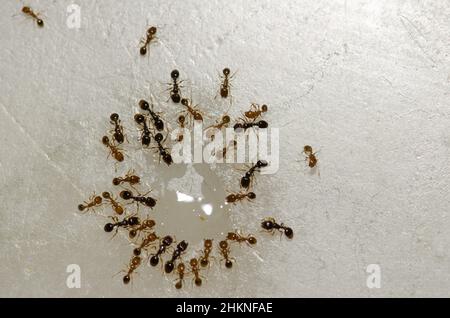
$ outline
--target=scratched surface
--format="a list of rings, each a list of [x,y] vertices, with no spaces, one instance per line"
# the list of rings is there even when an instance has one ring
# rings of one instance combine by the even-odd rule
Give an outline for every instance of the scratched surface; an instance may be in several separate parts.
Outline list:
[[[42,12],[46,25],[42,30],[21,15],[19,1],[1,1],[0,30],[0,255],[0,296],[120,296],[235,296],[239,297],[308,296],[450,296],[449,212],[450,208],[450,110],[449,106],[450,78],[450,1],[241,1],[237,2],[221,1],[77,1],[81,7],[81,28],[76,30],[66,27],[68,1],[29,1],[29,5]],[[98,192],[110,183],[115,170],[99,140],[108,127],[107,120],[112,110],[120,113],[130,128],[138,100],[152,93],[157,100],[165,101],[164,89],[171,70],[177,67],[188,81],[197,100],[213,118],[222,113],[211,97],[217,84],[217,72],[225,66],[239,70],[234,81],[232,117],[253,101],[269,104],[269,125],[280,128],[280,170],[275,175],[258,178],[256,202],[235,209],[229,217],[230,226],[259,234],[258,246],[251,250],[244,247],[235,251],[236,265],[232,271],[212,267],[202,288],[194,288],[188,279],[187,287],[179,292],[172,287],[172,277],[164,277],[156,270],[144,267],[130,286],[124,287],[119,276],[114,276],[128,260],[131,246],[122,238],[109,239],[102,230],[103,219],[78,215],[75,207],[94,190]],[[149,181],[170,178],[135,143],[128,146],[130,155],[120,173],[132,166],[145,173]],[[296,235],[293,242],[260,235],[257,220],[271,214],[293,226]],[[157,25],[160,42],[152,46],[149,58],[138,55],[138,42],[148,24]],[[319,150],[319,170],[312,175],[305,166],[301,150],[306,143]],[[67,264],[79,264],[82,270],[80,290],[66,287]],[[381,289],[370,289],[366,287],[367,264],[380,264]],[[240,174],[227,166],[213,171],[228,189]],[[167,117],[176,113],[171,107],[165,110]],[[191,178],[191,188],[202,180]]]

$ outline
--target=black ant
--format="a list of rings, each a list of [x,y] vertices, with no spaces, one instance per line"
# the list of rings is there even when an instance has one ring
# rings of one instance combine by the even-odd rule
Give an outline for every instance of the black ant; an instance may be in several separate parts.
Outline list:
[[[185,274],[185,267],[184,263],[179,263],[177,266],[177,271],[178,277],[177,281],[175,285],[176,289],[180,289],[182,288]]]
[[[129,232],[129,237],[132,239],[134,239],[139,233],[143,231],[152,229],[155,225],[156,224],[154,220],[150,219],[145,219],[138,227],[132,228]]]
[[[262,129],[264,129],[268,127],[268,125],[267,121],[263,120],[257,121],[251,121],[251,122],[245,119],[243,119],[242,122],[239,122],[237,123],[233,126],[234,130],[242,129],[245,131],[250,128],[254,127],[258,127]]]
[[[123,282],[124,284],[128,284],[131,280],[131,276],[141,264],[141,258],[138,256],[133,256],[130,261],[130,265],[129,263],[128,268],[125,272],[126,272],[126,274],[123,278]]]
[[[116,113],[114,113],[110,115],[110,122],[113,126],[114,124],[114,131],[113,136],[116,141],[120,144],[124,142],[123,126],[120,123],[119,115]]]
[[[102,141],[103,144],[108,148],[109,148],[110,152],[108,156],[111,155],[119,162],[121,162],[124,160],[124,156],[121,149],[119,148],[112,142],[110,140],[107,136],[103,136]]]
[[[153,104],[151,108],[148,102],[144,100],[140,100],[139,104],[141,109],[149,112],[150,116],[152,117],[153,123],[157,131],[161,131],[164,130],[164,123],[160,116],[153,111]]]
[[[249,169],[241,179],[241,187],[247,189],[250,187],[252,179],[254,175],[255,171],[260,171],[260,169],[267,166],[268,164],[266,161],[258,160],[256,164]]]
[[[127,200],[132,200],[137,203],[139,204],[140,203],[145,205],[148,207],[153,208],[156,204],[156,199],[153,198],[149,196],[147,197],[145,195],[141,195],[135,196],[131,191],[127,190],[122,190],[119,195],[122,199]]]
[[[183,81],[179,82],[178,81],[179,75],[179,71],[178,70],[174,70],[171,72],[171,76],[173,83],[168,84],[171,85],[171,88],[169,88],[170,92],[170,97],[174,103],[179,103],[181,99],[181,87],[183,87],[179,84]]]
[[[192,258],[190,261],[191,271],[194,275],[194,282],[196,286],[201,286],[202,284],[202,280],[199,273],[200,271],[200,270],[197,258]]]
[[[164,162],[169,166],[173,163],[173,159],[168,150],[168,148],[165,148],[162,144],[164,138],[162,134],[161,133],[157,133],[154,137],[154,138],[157,143],[158,150],[160,158],[162,157]]]
[[[311,146],[305,144],[303,153],[304,152],[306,156],[306,160],[308,160],[308,164],[310,168],[314,168],[316,165],[318,161],[317,157],[316,156],[317,151],[313,153],[313,150]]]
[[[229,68],[225,68],[222,70],[222,74],[224,75],[220,75],[221,81],[222,79],[220,86],[220,96],[223,98],[227,98],[229,95],[230,97],[230,103],[231,101],[231,86],[232,88],[231,80],[234,76],[236,74],[230,75],[231,72]]]
[[[157,31],[157,28],[153,26],[146,31],[146,35],[145,38],[141,39],[141,43],[142,45],[140,49],[140,53],[141,55],[145,55],[147,52],[147,47],[149,46],[150,42],[157,39],[156,35]]]
[[[242,191],[238,193],[233,193],[227,196],[226,198],[226,202],[231,203],[235,203],[241,201],[245,199],[250,200],[252,200],[256,198],[256,194],[253,192],[242,192]]]
[[[187,99],[188,98],[185,98],[181,99],[181,104],[186,107],[186,111],[188,115],[192,118],[197,121],[203,121],[203,116],[201,112],[201,111],[198,110],[198,106],[192,106],[192,102]]]
[[[146,116],[145,116],[142,114],[135,114],[134,118],[136,123],[140,125],[141,127],[142,132],[141,137],[141,142],[143,146],[147,147],[150,145],[151,141],[151,133],[148,127],[146,120]]]
[[[130,185],[131,186],[140,183],[140,178],[139,176],[132,174],[135,173],[130,170],[124,177],[115,177],[112,181],[113,185],[117,186],[123,183],[129,183]]]
[[[219,242],[220,252],[223,257],[223,258],[225,261],[225,266],[228,268],[232,268],[233,265],[232,258],[230,258],[230,249],[228,244],[226,240],[224,240]]]
[[[36,20],[36,22],[39,27],[43,27],[44,26],[44,22],[40,17],[39,19],[39,15],[32,10],[29,6],[24,6],[22,9],[22,11],[24,14],[29,16]]]
[[[150,265],[155,266],[159,263],[159,259],[160,259],[162,254],[166,251],[167,247],[168,247],[173,243],[173,239],[172,237],[168,235],[163,238],[158,249],[157,253],[152,255],[152,256],[150,259]]]
[[[244,114],[247,118],[255,120],[256,119],[264,113],[268,111],[268,106],[264,104],[262,106],[252,103],[251,106],[250,110],[245,112]]]
[[[255,245],[257,243],[257,239],[252,235],[244,236],[236,232],[229,232],[227,235],[227,240],[234,241],[239,243],[246,242],[251,245]]]
[[[115,213],[122,215],[124,211],[124,209],[120,203],[115,199],[111,193],[107,192],[103,192],[102,195],[103,198],[109,201]]]
[[[114,223],[109,223],[105,224],[104,229],[105,232],[112,232],[116,227],[116,233],[119,227],[123,227],[125,228],[135,226],[140,224],[140,220],[139,217],[133,216],[129,216],[131,217],[126,217],[121,221],[119,221],[117,217],[112,217]]]
[[[138,247],[137,247],[133,250],[133,254],[138,257],[141,253],[142,249],[144,249],[146,248],[158,239],[160,238],[153,232],[151,233],[149,233],[142,241]]]
[[[200,264],[202,267],[206,267],[209,263],[209,261],[210,255],[212,251],[213,243],[212,239],[205,239],[204,242],[204,247],[202,256],[200,258]]]
[[[101,197],[94,194],[87,200],[89,201],[84,201],[83,204],[79,204],[78,207],[79,211],[83,212],[84,211],[85,213],[92,209],[93,211],[94,207],[98,206],[102,204],[102,197]]]
[[[188,247],[188,243],[183,240],[179,243],[177,245],[175,251],[174,251],[170,260],[166,262],[164,268],[166,273],[170,273],[174,270],[175,266],[175,262],[187,248]]]
[[[267,231],[273,234],[275,230],[277,230],[284,233],[289,239],[292,239],[294,234],[293,235],[293,230],[289,227],[285,226],[283,223],[279,224],[273,218],[269,217],[264,219],[261,224],[262,228]]]

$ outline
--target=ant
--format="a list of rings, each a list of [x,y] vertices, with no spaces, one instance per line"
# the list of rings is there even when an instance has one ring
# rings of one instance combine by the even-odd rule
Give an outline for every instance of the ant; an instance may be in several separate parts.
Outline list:
[[[144,100],[140,100],[139,105],[142,110],[147,110],[152,118],[156,130],[160,131],[164,130],[164,123],[161,119],[160,116],[153,111],[153,104],[151,108],[148,102]]]
[[[229,257],[230,250],[229,246],[226,240],[224,240],[219,242],[220,252],[222,255],[225,261],[225,266],[228,268],[232,268],[233,265],[232,258]]]
[[[131,226],[135,226],[140,224],[140,220],[139,217],[134,216],[126,217],[121,221],[120,222],[116,216],[112,217],[114,223],[109,223],[105,224],[104,229],[105,232],[112,232],[116,227],[116,234],[117,232],[119,227],[123,227],[126,228]]]
[[[102,196],[104,199],[108,200],[113,208],[114,212],[120,215],[122,215],[124,211],[123,207],[120,204],[116,199],[114,199],[112,194],[108,192],[104,192],[103,191]]]
[[[92,209],[93,211],[94,207],[98,206],[102,204],[102,197],[101,197],[94,194],[87,200],[89,201],[84,201],[83,204],[79,204],[78,207],[79,211],[83,212],[84,210],[85,212],[85,213]]]
[[[251,182],[254,175],[255,171],[260,171],[260,168],[265,167],[269,164],[266,161],[258,160],[256,164],[249,169],[241,179],[241,187],[247,189],[250,187]]]
[[[164,268],[166,273],[171,273],[175,267],[175,262],[187,248],[188,247],[188,243],[183,240],[179,243],[177,245],[175,250],[172,255],[172,257],[170,260],[166,262]]]
[[[231,84],[231,80],[234,76],[234,74],[232,75],[230,75],[231,72],[229,68],[225,68],[222,70],[222,74],[224,75],[220,75],[220,77],[222,81],[220,85],[220,95],[222,98],[226,98],[230,95],[231,97],[231,89],[232,85]],[[231,98],[230,101],[231,103]]]
[[[110,142],[110,140],[107,136],[103,136],[102,141],[102,142],[105,146],[109,148],[110,152],[108,156],[111,155],[119,162],[121,162],[124,160],[124,156],[121,149],[120,149],[112,142]]]
[[[150,219],[145,219],[138,227],[134,228],[129,231],[129,236],[131,239],[135,238],[138,234],[139,232],[152,229],[155,225],[156,224],[154,220]]]
[[[252,200],[256,198],[256,194],[253,192],[242,192],[242,191],[238,193],[233,193],[227,196],[226,198],[226,202],[231,203],[235,203],[239,201],[241,201],[245,199],[250,200]]]
[[[239,243],[246,242],[251,245],[255,245],[257,243],[257,239],[252,235],[244,236],[236,232],[229,232],[227,235],[227,240],[234,241]]]
[[[153,26],[146,31],[146,35],[145,38],[141,39],[141,42],[139,42],[143,45],[140,48],[140,54],[142,55],[146,55],[147,51],[147,47],[149,46],[150,42],[157,39],[156,35],[157,31],[157,28]]]
[[[150,145],[151,139],[151,134],[146,121],[146,116],[145,116],[142,114],[135,114],[134,118],[135,122],[141,126],[142,133],[141,136],[141,142],[143,146],[147,147]]]
[[[150,259],[150,265],[155,266],[159,263],[159,260],[161,256],[166,250],[173,242],[173,238],[171,236],[167,235],[162,240],[158,249],[157,253],[152,255],[152,256]]]
[[[31,17],[36,20],[36,22],[39,27],[43,27],[44,26],[44,22],[40,17],[39,19],[39,15],[32,10],[29,6],[24,6],[22,9],[22,13]]]
[[[213,240],[211,239],[205,239],[204,242],[204,247],[203,254],[200,258],[200,264],[202,267],[206,267],[209,263],[209,260],[210,254],[212,251],[213,244]]]
[[[229,115],[224,115],[220,120],[216,122],[216,124],[210,126],[205,129],[208,130],[212,128],[219,130],[220,130],[225,127],[228,127],[229,122],[230,124],[231,119]],[[208,135],[211,135],[207,137],[211,138],[213,141],[214,139],[214,132]]]
[[[169,88],[170,92],[170,97],[174,103],[179,103],[181,99],[181,88],[182,86],[180,85],[182,81],[178,82],[179,75],[179,71],[175,69],[171,72],[171,76],[173,83],[170,83],[171,88]]]
[[[276,222],[274,218],[269,217],[269,218],[264,218],[261,224],[262,228],[267,231],[273,234],[275,230],[277,230],[284,233],[289,239],[293,239],[293,231],[290,227],[284,226],[284,224],[283,223],[279,224]]]
[[[159,238],[154,232],[150,233],[142,240],[142,241],[138,247],[133,250],[133,254],[138,257],[141,253],[142,249],[146,248],[147,247]]]
[[[317,157],[316,156],[317,151],[313,153],[313,150],[311,146],[307,145],[304,146],[304,151],[303,151],[306,156],[306,160],[308,160],[308,164],[310,168],[314,168],[316,165],[318,161]]]
[[[176,289],[180,289],[182,288],[185,274],[185,267],[184,263],[179,263],[177,266],[177,271],[178,277],[177,281],[175,285]]]
[[[134,201],[138,204],[140,203],[145,205],[148,207],[153,208],[156,204],[156,199],[155,199],[151,197],[145,197],[146,194],[142,195],[135,196],[131,191],[127,190],[122,190],[119,195],[122,199],[126,200],[130,200],[130,199]]]
[[[256,119],[264,113],[268,111],[268,106],[264,104],[262,106],[252,103],[251,106],[250,110],[245,112],[244,114],[247,118],[255,120]]]
[[[253,121],[251,122],[245,119],[243,119],[242,122],[239,122],[237,123],[233,126],[234,130],[243,129],[244,131],[250,128],[254,127],[258,127],[262,129],[269,127],[267,121],[263,120],[257,121]]]
[[[117,186],[121,184],[122,183],[129,183],[130,185],[131,186],[140,183],[140,177],[136,175],[132,174],[135,173],[130,170],[124,177],[115,177],[112,181],[113,185]]]
[[[113,126],[114,124],[114,131],[113,136],[116,141],[120,144],[124,142],[123,126],[121,126],[119,116],[117,113],[114,113],[110,115],[110,122]]]
[[[138,256],[133,256],[130,261],[130,265],[129,263],[128,268],[125,272],[126,272],[126,274],[123,278],[123,282],[124,284],[128,284],[131,280],[131,276],[141,264],[141,258]]]
[[[196,258],[192,258],[190,261],[191,271],[194,275],[194,282],[196,286],[201,286],[202,284],[202,280],[199,273],[200,269],[198,264],[198,260]]]
[[[198,110],[198,106],[192,106],[192,101],[190,101],[186,98],[182,98],[184,99],[181,99],[181,104],[186,107],[187,110],[186,111],[190,117],[194,119],[194,120],[203,121],[203,116],[201,112],[201,111]]]
[[[154,137],[154,138],[157,143],[158,151],[161,159],[162,156],[164,162],[169,166],[173,163],[173,159],[168,150],[168,148],[165,148],[162,144],[164,138],[162,134],[161,133],[157,133]]]
[[[184,130],[185,126],[185,123],[186,119],[184,115],[180,115],[177,120],[178,124],[179,124],[180,128]],[[179,142],[183,141],[184,135],[185,134],[181,133],[177,136],[176,140]]]

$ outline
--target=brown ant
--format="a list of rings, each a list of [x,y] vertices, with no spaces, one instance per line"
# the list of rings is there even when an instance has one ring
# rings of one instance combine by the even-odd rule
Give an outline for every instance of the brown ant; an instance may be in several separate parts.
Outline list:
[[[156,224],[154,220],[150,219],[145,219],[138,227],[132,228],[129,232],[129,237],[132,239],[134,239],[139,233],[143,231],[152,229],[155,225]]]
[[[169,166],[173,163],[173,160],[171,155],[169,152],[168,148],[164,147],[162,143],[164,138],[162,134],[161,133],[157,133],[154,137],[154,138],[157,143],[157,147],[159,154],[160,158],[162,157],[164,162]]]
[[[166,273],[171,273],[175,267],[175,262],[187,248],[188,247],[188,243],[184,240],[177,244],[175,251],[174,251],[170,260],[166,262],[164,268]]]
[[[231,119],[229,115],[223,115],[221,119],[216,122],[216,124],[210,126],[205,129],[208,130],[212,128],[219,130],[220,130],[225,127],[228,127],[229,122],[230,124]],[[214,132],[211,132],[208,137],[212,139],[210,140],[214,140]]]
[[[142,249],[144,249],[146,248],[158,239],[160,238],[153,232],[151,233],[149,233],[142,241],[138,247],[133,250],[133,254],[138,257],[141,253]]]
[[[153,111],[153,104],[150,108],[150,106],[148,102],[144,100],[140,100],[139,105],[142,110],[148,111],[150,115],[152,118],[153,123],[157,131],[161,131],[164,130],[164,123],[163,121],[158,114]]]
[[[83,204],[79,204],[78,207],[79,211],[83,212],[84,211],[85,213],[92,209],[93,211],[94,207],[98,206],[102,204],[102,197],[101,197],[94,194],[87,200],[89,201],[84,201]]]
[[[210,253],[211,255],[213,244],[213,240],[211,239],[205,239],[204,242],[204,247],[202,256],[200,258],[200,264],[202,267],[206,267],[209,263]]]
[[[184,263],[179,263],[177,266],[177,271],[178,277],[177,281],[175,285],[176,289],[180,289],[182,288],[185,274],[185,267]]]
[[[170,97],[174,103],[179,103],[181,99],[181,88],[182,86],[180,85],[182,81],[178,82],[179,75],[179,71],[178,70],[174,70],[171,72],[171,76],[173,83],[168,84],[172,87],[169,88],[170,92]]]
[[[233,193],[227,196],[226,198],[226,202],[231,203],[235,203],[241,201],[245,199],[250,200],[252,200],[256,198],[256,194],[253,192],[242,192],[242,191],[238,193]]]
[[[128,284],[131,280],[131,276],[141,264],[141,258],[138,256],[133,256],[130,261],[130,265],[129,263],[128,268],[125,272],[126,272],[126,274],[123,278],[123,282],[124,284]]]
[[[250,245],[254,245],[257,243],[257,239],[252,235],[250,235],[244,236],[236,232],[229,232],[227,235],[227,240],[234,241],[239,243],[246,242]]]
[[[199,273],[200,271],[200,270],[197,258],[192,258],[190,261],[191,271],[194,275],[194,282],[196,286],[201,286],[202,284],[202,280]]]
[[[233,265],[232,258],[231,259],[229,255],[230,253],[230,249],[228,244],[226,240],[224,240],[219,242],[220,252],[223,257],[223,258],[225,261],[225,266],[228,268],[232,268]]]
[[[36,20],[36,22],[39,27],[43,27],[44,26],[44,22],[40,17],[39,19],[39,15],[32,10],[29,6],[24,6],[22,9],[22,13],[31,17]]]
[[[131,170],[123,177],[115,177],[112,181],[113,185],[117,186],[123,183],[129,183],[130,185],[131,186],[140,183],[140,177],[136,175],[135,176]]]
[[[124,156],[121,149],[119,148],[112,142],[110,140],[107,136],[103,136],[102,141],[103,144],[108,148],[109,148],[110,152],[108,156],[111,155],[119,162],[121,162],[124,160]]]
[[[252,179],[254,176],[255,171],[260,171],[260,169],[267,166],[268,164],[267,162],[262,160],[258,160],[256,164],[249,169],[241,179],[241,187],[247,189],[250,187]]]
[[[273,218],[269,217],[262,220],[261,227],[268,232],[273,234],[275,230],[277,230],[283,233],[290,239],[292,239],[294,234],[293,235],[293,230],[289,227],[285,226],[283,223],[279,224]]]
[[[143,146],[147,147],[150,145],[151,141],[151,133],[149,129],[147,123],[146,118],[147,117],[142,114],[135,114],[134,118],[135,122],[141,126],[141,132],[142,130],[141,137],[141,142]]]
[[[112,194],[108,192],[103,192],[102,195],[103,198],[109,201],[109,202],[113,208],[114,212],[120,215],[122,215],[124,211],[124,209],[116,199],[114,199]]]
[[[123,126],[120,123],[119,115],[116,113],[114,113],[110,115],[110,122],[113,126],[114,124],[114,131],[113,136],[116,141],[120,144],[124,142]]]
[[[141,43],[142,45],[140,48],[140,53],[141,55],[145,55],[147,52],[147,48],[152,41],[157,39],[156,35],[157,31],[157,29],[155,26],[151,26],[146,32],[146,34],[145,38],[141,39]]]
[[[177,120],[178,124],[179,124],[180,128],[184,130],[185,126],[185,121],[186,119],[184,115],[180,115]],[[183,132],[182,134],[181,132],[177,137],[176,141],[181,142],[183,140],[184,136]]]
[[[145,205],[146,206],[152,208],[156,205],[156,199],[153,198],[149,196],[147,197],[144,196],[150,192],[150,191],[143,195],[141,195],[135,196],[131,191],[127,190],[122,190],[119,195],[122,199],[127,200],[132,200],[138,204],[140,203]]]
[[[244,114],[247,118],[255,120],[256,119],[264,113],[268,111],[268,106],[264,104],[262,106],[252,103],[251,106],[250,110],[245,112]]]
[[[192,106],[192,102],[188,99],[187,98],[183,98],[182,100],[181,98],[181,104],[186,107],[186,111],[189,116],[195,120],[199,121],[203,121],[203,116],[201,112],[201,111],[198,110],[198,106]]]
[[[222,74],[224,75],[220,75],[221,81],[222,79],[220,86],[220,95],[222,98],[226,98],[229,96],[231,97],[231,89],[232,85],[231,84],[231,80],[234,76],[234,74],[232,75],[230,75],[231,72],[229,68],[225,68],[222,70]],[[231,103],[231,98],[230,100]]]
[[[316,165],[318,161],[317,157],[316,156],[317,151],[313,153],[313,150],[311,146],[305,144],[303,153],[304,152],[306,156],[306,160],[308,160],[308,164],[310,168],[314,168]]]
[[[108,233],[113,231],[116,227],[116,235],[119,227],[121,227],[126,228],[138,225],[140,224],[140,220],[139,217],[134,216],[126,217],[121,221],[120,222],[116,216],[112,217],[114,223],[109,223],[105,224],[104,229],[104,231]]]
[[[159,246],[157,253],[152,255],[152,256],[150,259],[150,265],[155,266],[159,263],[159,258],[160,260],[161,256],[166,250],[173,242],[173,238],[171,236],[167,235],[162,240]]]

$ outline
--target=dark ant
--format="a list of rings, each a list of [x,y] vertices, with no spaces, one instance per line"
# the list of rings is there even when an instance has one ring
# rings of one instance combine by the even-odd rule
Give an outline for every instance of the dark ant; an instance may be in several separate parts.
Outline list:
[[[158,150],[160,158],[162,157],[164,162],[169,166],[173,163],[173,159],[168,150],[168,148],[165,148],[162,144],[164,138],[162,134],[161,133],[157,133],[154,137],[154,138],[157,143]]]
[[[244,119],[242,122],[239,122],[237,123],[233,126],[234,130],[243,129],[244,131],[250,128],[254,127],[258,127],[262,129],[264,129],[268,127],[268,123],[265,120],[255,121],[250,122]]]
[[[130,263],[128,266],[128,270],[124,271],[126,272],[126,274],[123,278],[123,282],[124,284],[128,284],[131,280],[131,276],[140,265],[141,263],[141,258],[138,256],[133,256],[131,259]]]
[[[187,110],[186,111],[189,115],[189,116],[195,120],[199,121],[203,121],[203,117],[202,113],[198,110],[198,106],[192,106],[192,102],[187,99],[188,98],[184,98],[182,99],[181,100],[181,104],[186,107]]]
[[[277,230],[284,233],[289,239],[292,239],[294,234],[293,235],[293,230],[289,227],[285,227],[283,223],[279,224],[272,218],[271,217],[263,219],[263,220],[261,224],[262,228],[268,232],[273,234],[275,230]]]
[[[148,127],[146,120],[146,116],[145,116],[142,114],[135,114],[134,118],[136,123],[140,125],[141,127],[142,132],[141,137],[141,142],[143,146],[147,147],[150,145],[151,141],[151,133]]]
[[[133,254],[138,257],[141,253],[142,249],[145,249],[159,238],[154,232],[150,233],[142,240],[142,241],[138,247],[133,250]]]
[[[306,156],[306,160],[308,160],[308,164],[310,168],[314,168],[316,165],[318,161],[317,157],[316,156],[317,151],[313,153],[313,150],[311,146],[305,144],[303,153],[304,152]]]
[[[166,273],[171,273],[175,267],[175,262],[187,248],[188,247],[188,243],[183,240],[179,243],[177,245],[175,250],[172,255],[172,258],[168,261],[165,264],[164,268]]]
[[[209,260],[210,254],[212,251],[213,244],[213,240],[211,239],[205,239],[204,241],[204,245],[203,254],[200,258],[200,264],[202,267],[206,267],[209,263]]]
[[[161,119],[160,116],[153,111],[153,104],[151,108],[148,102],[144,100],[140,100],[139,104],[141,109],[149,112],[150,116],[151,116],[155,127],[157,131],[161,131],[164,130],[164,123]]]
[[[220,241],[219,245],[220,249],[220,252],[223,257],[223,258],[225,261],[225,266],[228,268],[232,268],[233,265],[232,258],[231,259],[229,255],[230,253],[230,249],[228,244],[226,240],[222,240],[224,241]]]
[[[146,219],[137,227],[134,228],[129,231],[129,237],[132,239],[134,239],[139,233],[143,231],[152,229],[155,225],[156,224],[154,220],[150,219]]]
[[[109,201],[115,213],[122,215],[124,211],[124,209],[116,199],[115,200],[113,196],[111,193],[107,192],[103,192],[102,195],[103,198]]]
[[[119,162],[121,162],[124,160],[124,156],[121,149],[116,146],[113,142],[110,142],[110,140],[107,136],[103,136],[102,141],[103,144],[108,148],[109,148],[110,152],[108,156],[111,155]]]
[[[169,88],[170,92],[170,97],[174,103],[179,103],[181,99],[181,87],[183,87],[179,84],[183,81],[179,82],[178,81],[179,75],[179,71],[178,70],[174,70],[171,72],[171,76],[173,83],[168,84],[171,85],[171,88]]]
[[[87,200],[89,201],[84,201],[83,204],[79,204],[78,207],[79,211],[83,212],[84,210],[85,212],[85,213],[92,209],[93,211],[94,207],[98,206],[102,204],[102,197],[101,197],[94,194]]]
[[[39,18],[38,14],[33,11],[29,6],[24,6],[22,9],[22,11],[24,14],[29,16],[36,20],[36,22],[39,27],[43,27],[44,25],[44,21],[40,18]]]
[[[256,119],[264,113],[268,111],[268,106],[264,104],[262,106],[252,103],[251,106],[250,110],[245,112],[244,114],[247,118],[255,120]]]
[[[139,217],[133,216],[129,216],[131,217],[126,217],[121,221],[119,221],[117,217],[112,217],[114,223],[109,223],[105,224],[104,229],[105,232],[112,232],[116,227],[116,233],[119,227],[123,227],[125,228],[135,226],[140,224],[140,220]]]
[[[114,131],[113,136],[116,141],[120,144],[124,142],[123,126],[120,123],[119,115],[116,113],[114,113],[110,115],[110,122],[113,126],[114,124]]]
[[[184,115],[180,115],[177,120],[178,123],[181,129],[184,129],[185,127],[185,121],[186,119]],[[182,141],[184,137],[183,133],[180,133],[177,137],[176,141],[180,142]]]
[[[140,183],[140,177],[136,175],[132,174],[135,173],[130,170],[124,177],[115,177],[112,181],[113,185],[117,186],[123,183],[129,183],[131,186],[136,184]]]
[[[175,285],[176,289],[180,289],[182,288],[185,274],[185,267],[184,263],[179,263],[177,266],[177,271],[178,277],[177,281]]]
[[[191,271],[194,275],[194,282],[196,286],[201,286],[202,284],[202,280],[199,273],[200,269],[198,264],[198,260],[196,258],[192,258],[190,261]]]
[[[256,198],[256,194],[253,192],[242,192],[242,191],[238,193],[233,193],[227,196],[226,198],[226,202],[231,203],[235,203],[241,201],[245,199],[250,200],[252,200]]]
[[[251,245],[255,245],[257,243],[257,239],[252,235],[244,236],[236,232],[229,232],[227,235],[227,240],[234,241],[239,243],[246,242]]]
[[[247,189],[250,187],[252,179],[254,175],[255,171],[261,171],[259,170],[263,167],[265,167],[269,164],[266,161],[258,160],[256,164],[249,169],[241,179],[241,187]]]
[[[147,52],[147,47],[149,46],[150,42],[157,39],[156,35],[157,31],[157,28],[153,26],[146,31],[146,35],[145,38],[141,39],[141,43],[142,45],[140,49],[140,53],[141,55],[145,55]]]
[[[166,251],[167,247],[168,247],[173,243],[173,239],[172,237],[168,235],[163,238],[158,249],[157,253],[152,255],[152,256],[150,259],[150,265],[155,266],[159,263],[159,259],[160,259],[162,254]]]
[[[230,92],[231,87],[230,80],[232,76],[230,78],[230,69],[228,68],[224,68],[222,72],[223,74],[222,79],[223,77],[223,81],[221,84],[220,90],[220,94],[222,98],[227,98]]]
[[[127,190],[124,190],[119,193],[120,197],[125,200],[130,200],[130,199],[139,204],[140,203],[145,205],[148,207],[153,208],[156,204],[156,199],[155,199],[151,197],[145,197],[146,193],[145,195],[141,195],[135,196],[131,191]]]

